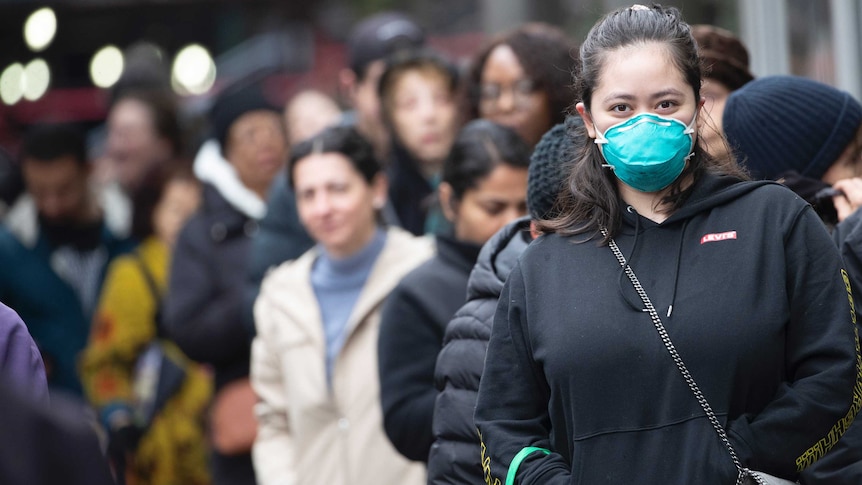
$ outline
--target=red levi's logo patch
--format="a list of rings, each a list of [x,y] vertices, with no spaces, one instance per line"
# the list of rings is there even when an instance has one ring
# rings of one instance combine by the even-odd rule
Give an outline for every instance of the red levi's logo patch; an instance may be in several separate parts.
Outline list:
[[[700,243],[703,244],[711,242],[723,241],[726,240],[737,239],[737,231],[727,231],[729,232],[715,233],[707,234],[702,237]]]

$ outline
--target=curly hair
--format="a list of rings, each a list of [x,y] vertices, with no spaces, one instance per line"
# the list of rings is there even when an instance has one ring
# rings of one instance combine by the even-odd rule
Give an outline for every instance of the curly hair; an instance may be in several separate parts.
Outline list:
[[[488,58],[493,50],[500,45],[508,45],[515,54],[524,71],[536,85],[548,95],[552,116],[547,126],[552,126],[564,121],[566,114],[573,102],[572,76],[577,67],[577,44],[561,30],[549,24],[538,22],[530,22],[494,38],[478,52],[472,64],[468,82],[469,109],[471,118],[479,118],[479,97],[483,71]]]

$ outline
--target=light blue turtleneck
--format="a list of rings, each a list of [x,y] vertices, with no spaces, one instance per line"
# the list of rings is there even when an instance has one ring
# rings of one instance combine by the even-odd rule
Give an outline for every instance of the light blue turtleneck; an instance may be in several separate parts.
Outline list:
[[[320,255],[314,262],[311,273],[311,282],[321,313],[326,343],[326,370],[327,380],[330,385],[334,363],[345,341],[347,324],[351,314],[376,260],[383,248],[386,240],[386,232],[382,229],[377,229],[370,242],[356,253],[345,258],[334,258],[319,246]]]

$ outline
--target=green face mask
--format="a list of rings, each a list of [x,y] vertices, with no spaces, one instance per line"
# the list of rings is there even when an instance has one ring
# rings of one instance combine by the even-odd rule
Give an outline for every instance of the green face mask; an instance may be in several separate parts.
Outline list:
[[[602,154],[618,179],[635,189],[644,192],[657,192],[672,184],[682,172],[688,159],[693,155],[695,114],[689,126],[678,120],[649,113],[643,113],[608,128],[603,134],[597,130],[597,136],[595,143],[599,145]]]

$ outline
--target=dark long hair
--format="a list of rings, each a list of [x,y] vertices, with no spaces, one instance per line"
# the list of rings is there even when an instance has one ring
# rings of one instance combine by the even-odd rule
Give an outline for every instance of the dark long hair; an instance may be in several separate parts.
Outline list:
[[[155,234],[154,218],[155,210],[164,195],[166,187],[173,181],[186,181],[195,184],[199,183],[193,173],[191,160],[185,159],[177,159],[166,166],[153,166],[144,175],[141,184],[131,193],[132,213],[130,233],[139,242]]]
[[[484,119],[478,119],[470,122],[460,131],[446,160],[443,169],[442,181],[448,183],[452,188],[453,195],[456,200],[461,200],[466,191],[474,188],[498,166],[503,164],[516,168],[527,169],[530,162],[530,149],[524,140],[512,129]]]
[[[327,127],[320,133],[307,140],[300,142],[291,149],[291,155],[288,162],[288,169],[286,173],[289,187],[294,190],[293,173],[296,165],[302,159],[316,153],[328,153],[332,152],[339,153],[345,156],[368,184],[372,183],[377,174],[381,172],[382,168],[375,156],[371,144],[351,126],[339,126]]]
[[[580,50],[580,67],[576,76],[576,94],[589,113],[591,106],[591,98],[599,79],[608,54],[621,48],[636,44],[659,43],[666,46],[672,60],[694,92],[695,102],[700,102],[701,64],[689,25],[683,21],[679,9],[654,5],[645,9],[623,8],[607,14],[591,29]],[[541,231],[570,235],[583,234],[591,237],[607,227],[609,234],[605,241],[617,233],[621,225],[620,202],[615,176],[602,166],[604,162],[598,146],[587,136],[582,133],[584,141],[579,156],[572,168],[567,189],[561,194],[558,203],[561,210],[557,218],[540,221],[538,226]],[[694,154],[682,174],[671,184],[668,192],[661,202],[672,211],[682,206],[692,189],[694,182],[684,189],[682,184],[689,178],[696,183],[706,172],[731,175],[744,179],[748,178],[732,159],[716,159],[709,156],[695,140]]]

